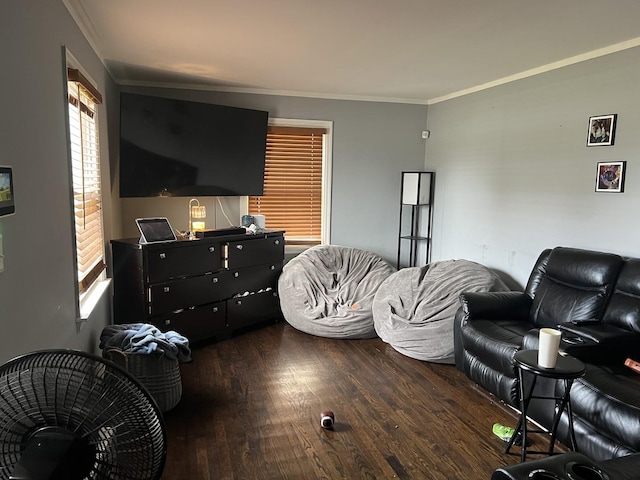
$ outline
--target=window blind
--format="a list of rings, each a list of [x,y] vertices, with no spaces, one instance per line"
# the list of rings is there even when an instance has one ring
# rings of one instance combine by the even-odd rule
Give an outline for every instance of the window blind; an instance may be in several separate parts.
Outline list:
[[[78,74],[77,70],[69,69],[68,93],[73,192],[73,206],[74,210],[77,264],[79,289],[82,293],[94,282],[105,268],[103,227],[99,153],[99,143],[96,116],[96,104],[101,102],[100,94],[94,89],[85,88],[86,79]]]
[[[266,228],[284,230],[287,243],[321,244],[323,146],[326,129],[317,128],[270,126],[267,136],[264,195],[249,197],[249,213],[254,214],[263,214],[266,219]]]

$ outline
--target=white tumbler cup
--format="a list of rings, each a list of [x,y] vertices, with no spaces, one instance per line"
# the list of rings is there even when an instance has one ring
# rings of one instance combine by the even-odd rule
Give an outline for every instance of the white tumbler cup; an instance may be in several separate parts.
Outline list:
[[[253,222],[257,227],[261,228],[265,228],[265,216],[263,215],[253,215]]]
[[[561,337],[561,331],[550,328],[541,328],[539,332],[538,364],[542,367],[547,368],[555,368],[558,354]]]

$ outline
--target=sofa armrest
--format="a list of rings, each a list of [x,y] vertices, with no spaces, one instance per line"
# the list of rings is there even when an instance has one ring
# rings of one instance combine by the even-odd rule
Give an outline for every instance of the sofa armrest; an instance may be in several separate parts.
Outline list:
[[[557,325],[562,332],[562,338],[561,349],[574,356],[590,363],[607,364],[618,364],[628,357],[640,357],[640,335],[608,324],[599,322],[595,323],[577,324],[568,322]]]
[[[509,291],[511,292],[465,292],[460,295],[460,300],[462,312],[466,320],[482,319],[487,320],[519,320],[528,321],[532,300],[524,292]]]
[[[454,320],[454,355],[456,367],[464,372],[464,357],[465,353],[462,338],[462,331],[468,323],[478,320],[510,320],[527,322],[532,301],[524,292],[511,291],[509,292],[463,292],[459,297],[461,307],[457,310]]]
[[[593,323],[575,324],[571,322],[560,323],[558,327],[566,336],[578,336],[592,341],[595,343],[603,345],[610,344],[616,344],[620,345],[629,344],[636,344],[640,342],[640,335],[602,322]]]

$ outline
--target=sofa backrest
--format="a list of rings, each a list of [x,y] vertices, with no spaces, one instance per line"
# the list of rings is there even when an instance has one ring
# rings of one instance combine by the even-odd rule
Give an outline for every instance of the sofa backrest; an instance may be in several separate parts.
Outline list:
[[[529,321],[540,327],[556,325],[576,319],[602,318],[605,307],[624,262],[622,257],[615,254],[563,247],[556,247],[544,258],[539,258],[527,285],[527,293],[533,298]]]
[[[548,262],[552,249],[545,249],[539,256],[535,264],[529,277],[527,285],[525,289],[525,294],[529,296],[529,298],[533,299],[540,283],[545,275]]]
[[[603,317],[603,322],[632,332],[640,334],[640,258],[634,258],[626,260],[619,275]]]

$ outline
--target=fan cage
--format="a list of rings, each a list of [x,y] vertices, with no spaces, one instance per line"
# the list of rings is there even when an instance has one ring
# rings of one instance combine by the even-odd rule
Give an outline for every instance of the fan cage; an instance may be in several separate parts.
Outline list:
[[[0,367],[0,479],[8,479],[21,458],[29,438],[35,432],[46,427],[59,427],[86,441],[95,453],[91,468],[83,479],[157,479],[161,476],[166,456],[166,432],[161,412],[152,397],[134,377],[116,365],[99,357],[82,352],[69,350],[50,350],[37,352],[18,357]]]

